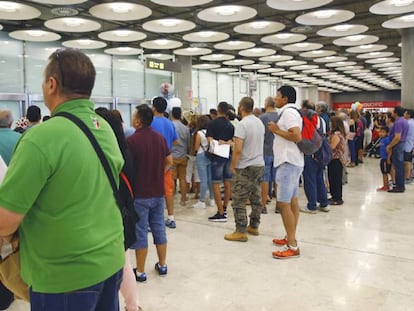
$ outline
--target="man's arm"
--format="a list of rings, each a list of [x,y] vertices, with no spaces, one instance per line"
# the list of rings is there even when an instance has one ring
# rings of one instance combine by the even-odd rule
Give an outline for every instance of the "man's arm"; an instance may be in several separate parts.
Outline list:
[[[0,237],[4,238],[13,235],[13,234],[18,228],[20,224],[24,217],[24,215],[13,212],[10,211],[2,207],[0,207]]]
[[[164,172],[167,172],[173,164],[173,162],[172,155],[170,154],[166,157],[165,162],[165,167]]]
[[[301,135],[301,131],[299,127],[294,127],[290,128],[286,131],[281,130],[279,126],[274,122],[272,121],[268,123],[268,129],[274,134],[282,137],[286,139],[293,142],[297,142],[301,141],[302,137]]]
[[[401,133],[395,133],[394,137],[390,143],[388,144],[386,148],[387,152],[390,150],[396,145],[400,142],[401,137]]]
[[[232,174],[236,174],[235,168],[240,159],[243,146],[244,142],[244,140],[238,137],[234,137],[234,147],[233,152],[231,165],[230,167]]]

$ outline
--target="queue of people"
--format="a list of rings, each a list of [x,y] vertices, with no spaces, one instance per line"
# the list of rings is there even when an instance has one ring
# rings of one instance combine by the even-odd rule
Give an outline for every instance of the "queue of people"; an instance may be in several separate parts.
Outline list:
[[[268,213],[267,205],[275,198],[275,211],[281,215],[285,232],[271,241],[279,248],[270,254],[276,259],[291,259],[301,256],[297,238],[300,212],[311,214],[330,211],[329,206],[343,206],[343,187],[347,168],[362,164],[376,129],[380,132],[379,153],[383,184],[378,190],[401,194],[412,179],[412,156],[414,140],[414,112],[398,107],[384,120],[351,110],[349,114],[342,111],[330,116],[327,105],[303,101],[300,112],[296,107],[296,90],[288,85],[281,86],[274,95],[266,98],[264,112],[256,108],[252,97],[242,97],[236,108],[226,102],[221,102],[207,114],[184,119],[180,101],[174,98],[154,97],[149,105],[136,106],[132,117],[133,132],[125,128],[119,112],[105,109],[95,110],[90,98],[95,81],[96,70],[89,58],[79,50],[61,49],[51,54],[44,72],[42,87],[45,103],[53,117],[40,124],[40,110],[30,106],[23,130],[12,131],[13,116],[10,111],[0,110],[0,155],[9,167],[0,189],[0,245],[12,242],[19,245],[22,277],[29,287],[31,309],[35,311],[65,310],[65,304],[70,304],[70,310],[87,310],[112,311],[119,310],[118,291],[124,296],[126,310],[142,310],[135,283],[147,281],[146,262],[148,251],[148,231],[152,235],[158,259],[153,267],[160,278],[167,276],[167,228],[176,229],[177,225],[174,215],[174,198],[178,196],[181,208],[188,208],[190,189],[195,189],[193,208],[214,208],[216,212],[205,221],[225,223],[231,208],[235,223],[234,231],[223,236],[226,241],[247,242],[250,235],[259,236],[261,216]],[[312,119],[313,125],[329,147],[330,162],[321,166],[314,155],[303,153],[297,145],[301,140],[305,114]],[[114,192],[108,179],[109,172],[118,184],[124,173],[132,186],[124,192],[133,194],[133,201],[128,208],[136,217],[134,224],[135,241],[126,247],[124,221],[120,212],[119,197],[123,194]],[[101,148],[110,168],[106,173],[87,137],[70,120],[60,117],[59,112],[76,116],[89,128]],[[299,201],[301,178],[303,182],[307,204],[302,206]],[[137,268],[132,268],[127,249],[134,250]],[[12,294],[0,284],[0,294],[12,300]],[[388,175],[393,176],[391,188]]]

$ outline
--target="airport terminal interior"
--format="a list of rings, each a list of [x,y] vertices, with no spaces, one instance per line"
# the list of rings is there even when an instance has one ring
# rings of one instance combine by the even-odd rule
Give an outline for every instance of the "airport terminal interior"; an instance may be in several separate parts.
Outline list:
[[[102,1],[64,0],[0,1],[0,109],[10,109],[16,120],[23,116],[30,105],[40,106],[43,115],[50,114],[43,100],[42,87],[43,71],[49,55],[59,48],[68,47],[81,49],[90,57],[96,68],[97,75],[92,97],[96,107],[120,110],[126,126],[130,126],[134,107],[160,95],[160,85],[165,82],[171,84],[170,97],[180,97],[184,111],[205,114],[224,100],[236,107],[243,96],[252,96],[256,107],[263,108],[266,96],[274,96],[281,85],[293,85],[298,93],[297,106],[304,99],[326,102],[332,111],[339,108],[350,111],[353,103],[359,103],[364,111],[386,112],[399,105],[414,109],[414,90],[410,84],[414,79],[414,47],[414,0],[236,0],[188,0]],[[344,310],[391,311],[414,310],[414,184],[408,184],[404,193],[377,192],[382,180],[378,158],[365,156],[363,164],[347,169],[348,182],[343,189],[343,205],[330,207],[330,211],[313,214],[300,213],[297,237],[301,252],[300,258],[289,260],[272,259],[272,239],[285,235],[280,214],[275,213],[275,198],[267,204],[268,214],[262,215],[258,236],[250,235],[246,243],[224,241],[223,236],[235,230],[231,205],[226,223],[209,222],[207,218],[216,212],[216,207],[201,209],[191,208],[196,201],[191,193],[185,207],[180,204],[179,193],[175,197],[176,229],[167,228],[168,248],[167,258],[168,276],[161,279],[153,268],[157,258],[155,247],[150,245],[147,261],[148,282],[135,284],[143,311],[191,311]],[[7,311],[29,311],[29,304],[16,299]],[[300,187],[299,200],[301,206],[307,205],[304,190]],[[136,257],[130,253],[132,263]]]

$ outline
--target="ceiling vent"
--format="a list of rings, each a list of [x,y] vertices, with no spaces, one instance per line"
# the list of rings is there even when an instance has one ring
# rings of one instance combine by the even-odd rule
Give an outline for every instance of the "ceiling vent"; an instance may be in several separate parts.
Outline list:
[[[64,17],[70,16],[74,16],[78,14],[79,12],[75,9],[67,7],[57,7],[59,8],[55,8],[51,9],[51,13],[57,16]]]

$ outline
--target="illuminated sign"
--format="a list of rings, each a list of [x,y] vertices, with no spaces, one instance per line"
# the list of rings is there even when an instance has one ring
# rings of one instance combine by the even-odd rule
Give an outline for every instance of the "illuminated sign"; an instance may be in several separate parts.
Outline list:
[[[363,108],[391,108],[402,105],[400,101],[378,101],[366,102],[360,101],[363,106]],[[351,108],[351,105],[355,102],[343,102],[339,103],[334,103],[333,106],[334,109],[349,108]]]
[[[166,60],[159,60],[147,58],[146,63],[146,67],[150,69],[151,69],[174,72],[181,72],[181,64],[179,63],[174,62]]]

